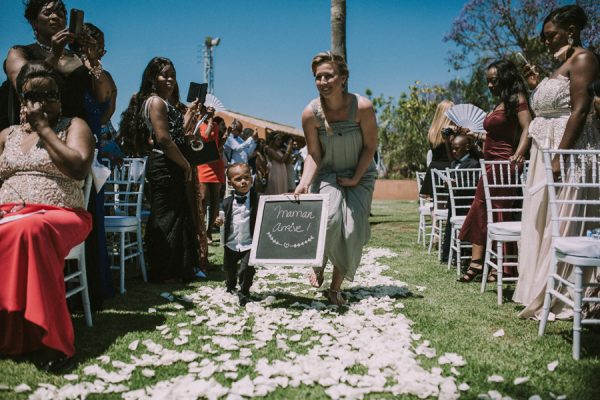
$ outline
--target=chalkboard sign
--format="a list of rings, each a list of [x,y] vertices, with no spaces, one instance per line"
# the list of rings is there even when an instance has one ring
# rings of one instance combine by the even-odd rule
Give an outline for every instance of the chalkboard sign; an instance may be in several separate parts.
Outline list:
[[[254,265],[290,265],[321,266],[323,259],[328,211],[328,194],[311,194],[301,195],[297,201],[294,195],[260,196],[249,264]]]

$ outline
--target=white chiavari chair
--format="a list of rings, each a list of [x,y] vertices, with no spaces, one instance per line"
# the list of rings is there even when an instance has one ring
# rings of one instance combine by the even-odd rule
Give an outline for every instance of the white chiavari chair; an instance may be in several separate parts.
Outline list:
[[[548,279],[539,331],[540,337],[544,333],[553,300],[561,301],[573,308],[573,338],[572,355],[575,360],[580,359],[582,325],[600,325],[600,318],[582,318],[582,308],[584,304],[600,303],[599,292],[584,294],[584,290],[589,287],[598,289],[600,284],[587,282],[583,276],[587,273],[592,276],[600,266],[600,238],[584,237],[586,230],[600,226],[600,150],[546,150],[543,155],[546,172],[552,231],[552,263]],[[573,265],[572,272],[568,277],[565,269],[562,274],[558,272],[558,262]],[[560,172],[556,178],[552,171],[552,160],[555,156],[559,158]],[[572,290],[572,298],[565,293],[565,289]]]

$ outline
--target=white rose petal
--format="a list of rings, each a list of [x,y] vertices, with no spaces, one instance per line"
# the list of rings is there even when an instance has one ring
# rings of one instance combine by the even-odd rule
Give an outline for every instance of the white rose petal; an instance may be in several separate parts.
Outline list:
[[[505,331],[502,329],[497,330],[494,334],[493,332],[493,337],[503,337],[505,335]]]
[[[23,393],[29,391],[31,391],[31,387],[24,383],[22,383],[14,388],[14,392],[19,393]]]
[[[155,376],[155,371],[151,369],[144,368],[143,370],[142,368],[141,374],[145,377],[150,378]]]
[[[133,351],[137,350],[140,340],[135,340],[128,345],[129,350]]]
[[[531,379],[528,377],[518,377],[514,379],[513,384],[515,385],[519,385],[523,383],[527,382]]]
[[[550,363],[547,366],[548,371],[552,372],[556,369],[559,364],[559,362],[558,361],[554,361]]]
[[[504,382],[504,378],[502,376],[496,375],[492,375],[487,377],[487,382],[490,383],[497,383]]]

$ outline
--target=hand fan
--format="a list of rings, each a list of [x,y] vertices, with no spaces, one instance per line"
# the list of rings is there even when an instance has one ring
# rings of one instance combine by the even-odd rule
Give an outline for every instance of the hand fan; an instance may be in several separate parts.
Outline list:
[[[215,112],[223,111],[226,109],[225,108],[221,101],[215,96],[209,93],[207,94],[206,95],[206,99],[204,103],[205,107],[211,107],[215,109]]]
[[[485,112],[479,108],[471,104],[458,104],[447,110],[445,114],[452,122],[461,127],[466,128],[474,132],[485,132],[483,126],[483,122],[486,116]]]

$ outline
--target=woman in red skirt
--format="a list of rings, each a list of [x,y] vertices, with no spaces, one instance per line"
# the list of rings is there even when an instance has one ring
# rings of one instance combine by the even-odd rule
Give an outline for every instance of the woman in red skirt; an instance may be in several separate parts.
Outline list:
[[[91,215],[83,209],[83,181],[89,172],[93,154],[93,137],[86,122],[79,118],[62,118],[61,113],[60,92],[51,66],[44,62],[31,62],[24,66],[17,77],[16,88],[22,100],[21,124],[8,127],[0,133],[0,252],[2,258],[0,268],[0,355],[15,356],[36,352],[44,369],[56,371],[65,366],[74,353],[74,336],[72,323],[66,302],[63,270],[65,257],[73,247],[85,240],[91,228]]]
[[[484,121],[485,134],[469,132],[466,134],[478,140],[484,140],[484,160],[510,160],[515,163],[522,163],[529,146],[528,131],[529,124],[532,119],[528,104],[527,87],[525,82],[517,68],[512,62],[505,60],[498,60],[489,65],[486,72],[486,77],[489,90],[499,101],[492,111],[487,115]],[[459,236],[461,241],[471,242],[472,246],[472,260],[466,272],[458,281],[469,282],[482,272],[487,234],[487,212],[482,178],[479,179],[474,200],[464,222]],[[504,204],[508,201],[498,201],[493,204],[493,208],[509,208],[514,200],[508,200],[509,204]],[[506,193],[502,193],[498,189],[494,195],[515,195],[514,189],[505,189]],[[511,216],[507,213],[500,214],[497,222],[510,220]],[[516,151],[513,149],[518,134],[520,139]],[[496,276],[490,275],[489,280],[493,281]],[[487,170],[488,175],[491,180],[491,171]]]

